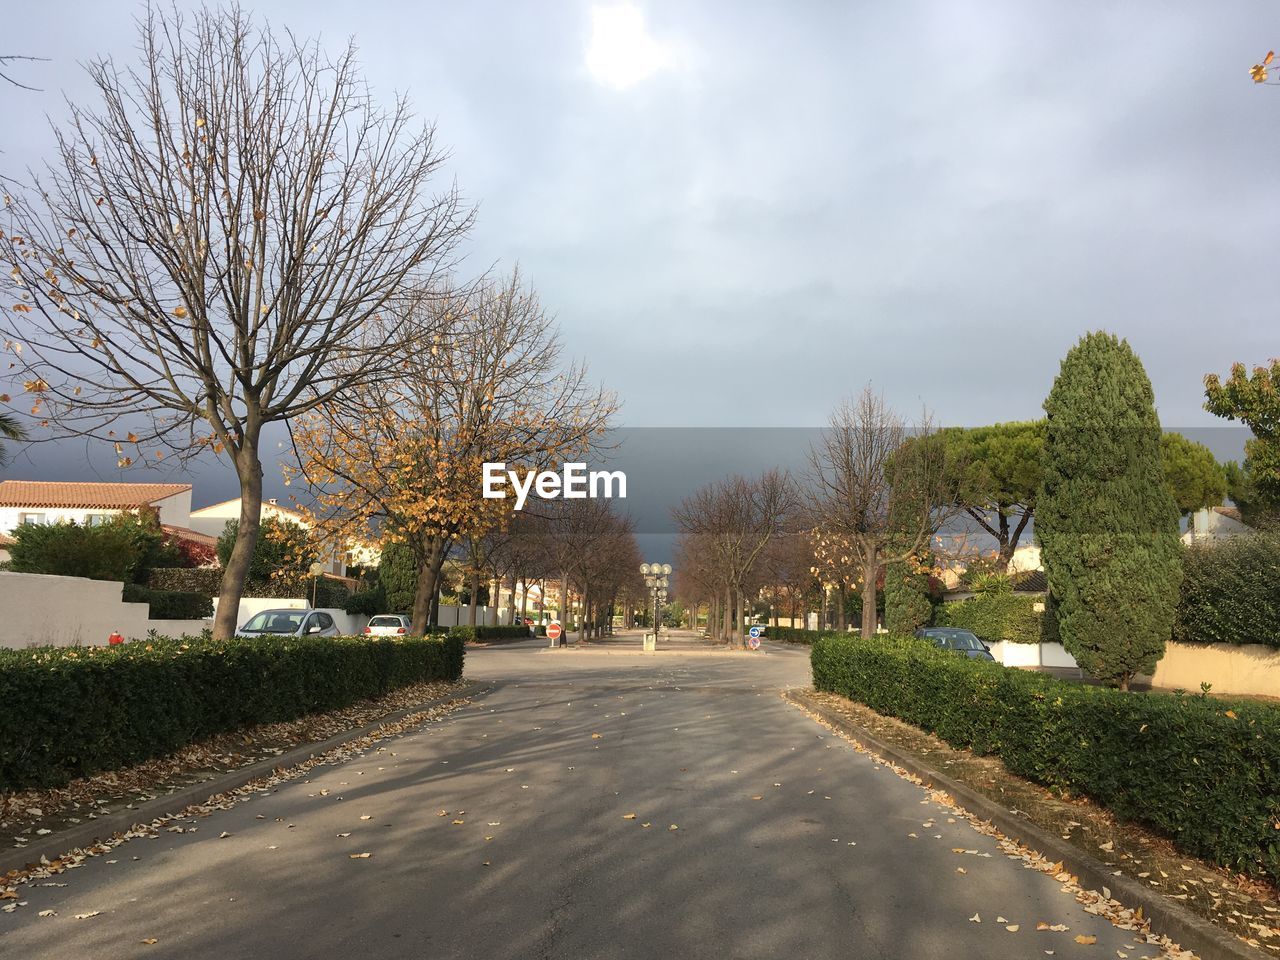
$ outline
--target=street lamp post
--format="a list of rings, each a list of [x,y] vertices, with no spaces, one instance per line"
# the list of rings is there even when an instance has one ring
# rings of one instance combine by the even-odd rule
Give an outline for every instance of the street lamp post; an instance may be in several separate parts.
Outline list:
[[[672,569],[670,564],[651,564],[645,563],[640,565],[640,570],[652,598],[654,615],[653,624],[654,639],[655,645],[658,637],[660,619],[660,605],[666,601],[668,594],[669,579]]]

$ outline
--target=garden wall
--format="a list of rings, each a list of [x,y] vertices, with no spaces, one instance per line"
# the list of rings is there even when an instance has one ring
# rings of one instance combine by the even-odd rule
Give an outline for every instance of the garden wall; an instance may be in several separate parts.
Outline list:
[[[1261,695],[1280,698],[1280,652],[1272,647],[1257,644],[1243,645],[1170,643],[1163,658],[1157,666],[1152,682],[1154,686],[1170,689],[1183,689],[1194,693],[1199,691],[1201,682],[1209,682],[1214,694]]]
[[[124,602],[121,598],[123,584],[113,581],[101,581],[82,578],[0,571],[0,648],[23,648],[34,645],[66,646],[106,644],[112,632],[117,631],[127,638],[144,637],[151,628],[168,635],[200,632],[207,621],[149,620],[147,603]]]

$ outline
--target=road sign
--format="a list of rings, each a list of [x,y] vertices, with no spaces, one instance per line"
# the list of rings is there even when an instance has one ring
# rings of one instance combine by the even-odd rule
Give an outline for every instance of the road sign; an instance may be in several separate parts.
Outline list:
[[[761,643],[760,637],[753,631],[748,640],[749,647],[753,650],[758,650]]]
[[[555,641],[560,638],[562,631],[561,624],[557,621],[553,621],[547,625],[547,635],[550,640]]]
[[[753,639],[759,639],[764,632],[764,627],[757,625],[752,625],[749,630],[749,636]]]

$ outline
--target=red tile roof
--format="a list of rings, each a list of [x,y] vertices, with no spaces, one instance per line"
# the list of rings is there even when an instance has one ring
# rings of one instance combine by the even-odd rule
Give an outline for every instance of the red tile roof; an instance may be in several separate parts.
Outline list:
[[[24,507],[99,508],[127,509],[140,507],[191,490],[191,484],[35,481],[7,480],[0,483],[0,506]]]
[[[162,524],[162,529],[178,539],[184,540],[210,547],[216,546],[219,538],[185,527],[168,524]]]

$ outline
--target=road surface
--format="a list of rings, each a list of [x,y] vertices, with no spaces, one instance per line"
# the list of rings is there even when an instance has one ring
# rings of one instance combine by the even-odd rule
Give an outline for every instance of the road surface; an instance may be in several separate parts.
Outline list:
[[[466,707],[357,759],[313,770],[310,776],[199,821],[198,832],[134,840],[57,878],[66,886],[22,888],[29,905],[0,918],[0,957],[27,960],[62,958],[453,958],[899,958],[1001,958],[1155,956],[1157,951],[1083,910],[1055,881],[1003,856],[993,841],[927,800],[926,792],[857,752],[779,697],[780,688],[808,684],[807,650],[769,647],[763,655],[699,655],[692,637],[676,645],[689,655],[641,656],[638,633],[586,651],[547,652],[542,641],[467,651],[467,677],[496,681],[495,689]],[[1035,932],[1041,922],[1068,925],[1066,933]],[[1099,938],[1091,947],[1073,941],[1079,933]]]

